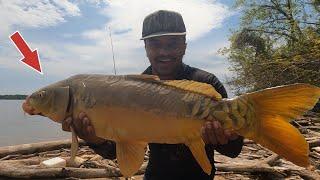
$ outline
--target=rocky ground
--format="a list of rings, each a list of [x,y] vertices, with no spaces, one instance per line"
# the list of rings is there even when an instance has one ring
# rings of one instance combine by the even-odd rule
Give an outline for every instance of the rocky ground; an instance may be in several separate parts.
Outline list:
[[[59,142],[41,143],[17,146],[5,147],[0,148],[0,178],[59,178],[64,178],[73,179],[84,178],[99,179],[107,177],[110,179],[122,179],[116,160],[107,160],[96,154],[82,142],[77,155],[78,168],[44,168],[39,165],[43,160],[49,159],[55,157],[61,157],[67,159],[70,157],[70,141],[57,141]],[[311,112],[294,121],[293,125],[297,127],[306,138],[309,143],[310,149],[310,159],[313,167],[308,169],[302,168],[282,159],[277,155],[257,144],[249,140],[245,140],[245,144],[241,153],[237,158],[233,159],[223,156],[218,153],[215,156],[217,171],[215,179],[320,179],[320,114]],[[142,179],[145,168],[148,161],[148,154],[146,153],[144,163],[137,175],[132,178],[136,179]]]

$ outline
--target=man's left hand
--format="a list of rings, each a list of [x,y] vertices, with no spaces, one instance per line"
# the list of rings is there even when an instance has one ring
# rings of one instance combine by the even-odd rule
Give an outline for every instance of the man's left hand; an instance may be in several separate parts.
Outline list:
[[[201,135],[203,140],[206,144],[221,145],[227,144],[230,140],[234,140],[238,138],[239,136],[235,133],[231,132],[228,130],[224,130],[221,125],[218,121],[209,121],[205,122],[201,130]]]

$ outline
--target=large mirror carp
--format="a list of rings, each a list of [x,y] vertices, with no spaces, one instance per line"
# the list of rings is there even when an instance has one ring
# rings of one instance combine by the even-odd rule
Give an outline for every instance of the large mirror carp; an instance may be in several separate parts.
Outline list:
[[[160,81],[156,76],[148,75],[122,75],[118,76],[91,74],[92,75],[81,74],[69,78],[40,89],[29,96],[23,104],[24,111],[31,115],[43,115],[59,123],[68,116],[76,117],[80,112],[85,112],[91,121],[97,136],[117,142],[116,143],[117,158],[121,172],[126,177],[130,177],[137,172],[143,162],[146,146],[150,143],[165,143],[174,144],[183,143],[189,147],[193,155],[204,171],[209,174],[212,168],[206,155],[204,142],[201,137],[200,129],[205,121],[214,119],[220,122],[225,129],[229,129],[262,145],[297,165],[305,167],[309,166],[309,145],[299,131],[293,126],[289,122],[313,107],[320,97],[320,88],[306,84],[296,84],[280,86],[238,96],[231,99],[222,99],[220,94],[209,84],[186,80]]]

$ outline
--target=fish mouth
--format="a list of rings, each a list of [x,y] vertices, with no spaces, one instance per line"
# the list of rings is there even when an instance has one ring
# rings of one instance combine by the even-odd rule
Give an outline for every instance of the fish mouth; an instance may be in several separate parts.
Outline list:
[[[23,111],[28,114],[31,115],[36,115],[45,116],[40,112],[39,112],[34,108],[30,105],[30,97],[28,96],[25,101],[24,103],[23,101],[22,107]]]

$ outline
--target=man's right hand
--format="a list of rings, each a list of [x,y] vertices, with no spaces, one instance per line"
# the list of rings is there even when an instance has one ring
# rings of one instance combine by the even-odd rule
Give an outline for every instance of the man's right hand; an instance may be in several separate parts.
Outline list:
[[[84,112],[80,112],[77,118],[78,119],[72,119],[72,117],[68,117],[62,121],[62,130],[67,131],[71,131],[70,127],[72,126],[74,129],[78,137],[89,143],[98,144],[105,142],[106,141],[102,138],[96,136],[95,132],[90,120],[88,118]]]

